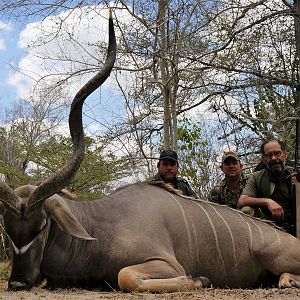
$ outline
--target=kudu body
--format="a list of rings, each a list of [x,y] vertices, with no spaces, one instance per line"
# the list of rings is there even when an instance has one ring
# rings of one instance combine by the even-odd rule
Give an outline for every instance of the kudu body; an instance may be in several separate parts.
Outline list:
[[[300,286],[300,241],[270,225],[224,206],[180,196],[153,185],[145,183],[139,183],[127,186],[98,201],[86,202],[76,202],[59,196],[57,192],[69,183],[78,170],[84,154],[84,137],[82,125],[82,105],[86,97],[102,84],[109,75],[115,59],[116,49],[112,20],[110,18],[110,39],[107,59],[103,69],[80,90],[73,100],[69,120],[71,134],[74,146],[73,155],[67,163],[52,176],[44,181],[37,187],[29,185],[20,187],[13,191],[4,182],[0,182],[0,198],[5,230],[10,238],[12,246],[12,269],[8,287],[15,290],[34,287],[43,278],[47,278],[47,285],[52,288],[77,286],[90,287],[101,286],[105,284],[127,291],[144,291],[159,292],[201,288],[212,285],[218,287],[255,287],[270,274],[279,275],[279,287]]]

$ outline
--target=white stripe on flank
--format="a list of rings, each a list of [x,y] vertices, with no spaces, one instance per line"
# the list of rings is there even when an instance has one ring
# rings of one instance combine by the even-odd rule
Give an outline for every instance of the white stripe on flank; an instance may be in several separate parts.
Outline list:
[[[265,238],[260,225],[255,223],[254,220],[261,220],[258,218],[253,217],[249,216],[248,216],[245,214],[241,212],[238,214],[243,218],[241,219],[246,220],[241,216],[244,215],[248,217],[247,220],[250,220],[255,226],[259,228],[260,236],[261,234],[262,243],[263,245],[265,240],[263,239]],[[276,235],[276,238],[279,244],[281,241],[280,236],[276,228],[271,225],[273,224],[269,224],[271,229],[273,230]],[[264,222],[264,220],[262,220],[260,221]],[[266,221],[265,224],[268,224]]]
[[[219,244],[218,236],[216,230],[212,221],[208,213],[199,203],[195,202],[194,203],[196,204],[201,208],[206,215],[211,226],[215,237],[216,246],[219,256],[220,259],[223,267],[224,272],[226,273],[226,270],[224,260],[222,256]]]
[[[253,243],[253,237],[252,230],[249,224],[246,219],[242,216],[243,215],[239,213],[239,215],[243,221],[247,224],[249,230],[250,240],[250,250],[252,251]],[[251,252],[251,257],[252,255],[252,254]]]
[[[264,220],[257,217],[252,217],[240,211],[239,210],[239,214],[242,219],[245,220],[242,216],[244,216],[243,215],[248,217],[247,219],[251,221],[255,226],[259,228],[260,233],[262,241],[262,245],[264,243],[264,239],[265,237],[263,233],[260,225],[255,223],[254,220],[257,220],[270,225],[271,229],[275,232],[278,243],[281,243],[280,234],[279,236],[278,230],[280,230],[281,229],[276,229],[273,225],[268,223],[268,220]],[[270,221],[271,223],[273,222],[271,221]]]
[[[264,243],[264,236],[262,231],[261,226],[260,226],[254,222],[255,221],[251,218],[249,219],[253,224],[254,225],[259,229],[259,230],[261,238],[261,242],[263,246]]]
[[[222,215],[217,211],[215,207],[211,205],[212,209],[216,210],[215,211],[223,221],[225,224],[229,232],[231,239],[233,251],[234,261],[235,261],[235,265],[236,267],[238,263],[237,262],[236,249],[234,241],[234,238],[231,230],[229,225]]]
[[[256,268],[255,265],[253,254],[253,234],[250,224],[246,221],[250,218],[245,219],[243,216],[243,213],[239,213],[238,215],[240,216],[244,223],[245,222],[247,225],[249,230],[250,242],[249,249],[250,255],[252,262],[254,272]],[[256,272],[252,273],[255,274],[255,273]],[[245,216],[247,216],[246,214]]]
[[[272,226],[271,227],[272,229],[275,233],[276,234],[278,243],[280,244],[281,242],[280,236],[277,230]]]
[[[189,261],[191,266],[193,265],[193,261],[192,249],[195,247],[192,247],[192,240],[188,224],[185,212],[179,201],[170,193],[168,191],[168,193],[177,203],[180,208],[184,221],[188,237],[188,242],[190,257]]]

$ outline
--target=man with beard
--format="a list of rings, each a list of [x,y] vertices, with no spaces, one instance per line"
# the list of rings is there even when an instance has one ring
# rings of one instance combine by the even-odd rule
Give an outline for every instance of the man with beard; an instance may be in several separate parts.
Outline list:
[[[177,189],[181,191],[183,195],[192,196],[190,197],[198,198],[196,194],[185,179],[177,176],[178,171],[179,167],[178,160],[178,156],[176,152],[172,150],[164,150],[160,155],[158,163],[157,162],[158,173],[153,177],[146,181],[155,182],[163,182],[171,184],[173,188]]]
[[[296,182],[296,173],[292,173],[286,168],[287,151],[283,142],[277,139],[272,139],[263,142],[261,146],[262,159],[265,165],[265,168],[259,171],[254,172],[250,177],[239,199],[237,207],[244,210],[247,206],[255,209],[255,211],[260,210],[262,218],[273,220],[278,225],[283,228],[288,232],[295,235],[295,218],[294,216],[295,210],[293,197],[292,184]]]
[[[225,176],[223,180],[219,183],[210,191],[209,198],[210,201],[224,205],[226,205],[232,208],[237,209],[237,203],[242,192],[245,186],[247,181],[247,177],[242,172],[243,166],[241,163],[238,153],[230,151],[223,155],[222,159],[222,163],[220,167]]]

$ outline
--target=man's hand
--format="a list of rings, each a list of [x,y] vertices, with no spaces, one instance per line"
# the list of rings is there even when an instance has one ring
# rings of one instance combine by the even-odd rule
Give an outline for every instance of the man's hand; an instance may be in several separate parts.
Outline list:
[[[295,172],[291,174],[291,181],[293,185],[296,185],[297,181],[299,182],[298,178],[298,174],[299,173]]]
[[[268,200],[266,205],[268,209],[269,209],[272,214],[272,217],[277,220],[283,220],[284,218],[284,211],[282,207],[275,201],[271,199],[266,199]]]

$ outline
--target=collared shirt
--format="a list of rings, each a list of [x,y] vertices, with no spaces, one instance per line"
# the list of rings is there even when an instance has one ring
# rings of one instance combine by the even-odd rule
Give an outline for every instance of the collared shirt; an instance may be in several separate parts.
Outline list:
[[[237,209],[237,203],[242,192],[245,186],[248,179],[248,176],[247,176],[242,173],[241,176],[239,184],[239,189],[237,193],[233,192],[226,179],[225,178],[210,191],[209,197],[209,201],[211,201],[219,204],[226,205],[232,208]]]
[[[180,190],[183,194],[184,195],[189,196],[194,198],[198,198],[197,194],[194,191],[189,184],[187,180],[181,177],[178,177],[176,176],[171,184],[172,184],[174,188]],[[147,181],[152,181],[150,182],[157,181],[163,181],[163,180],[159,174],[158,172],[156,175],[148,179]]]
[[[246,186],[242,194],[252,197],[259,198],[270,198],[275,201],[280,205],[281,205],[284,211],[284,220],[274,220],[271,213],[267,207],[263,206],[260,208],[263,213],[263,217],[266,219],[269,219],[275,222],[278,226],[282,227],[294,235],[295,226],[293,197],[291,177],[291,172],[288,168],[284,174],[280,177],[272,179],[269,172],[267,168],[252,173]]]

